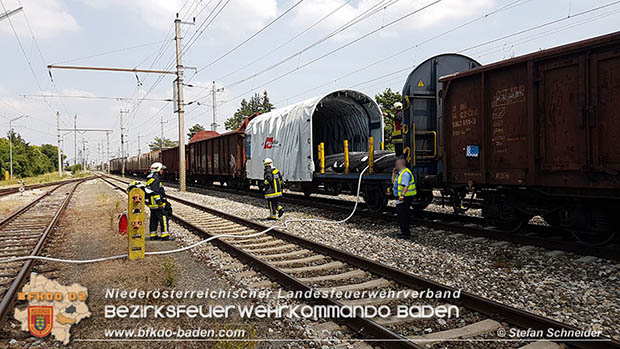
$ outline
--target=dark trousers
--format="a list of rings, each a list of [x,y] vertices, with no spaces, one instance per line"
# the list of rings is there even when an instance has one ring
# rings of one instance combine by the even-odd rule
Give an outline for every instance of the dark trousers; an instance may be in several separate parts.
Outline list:
[[[165,214],[163,209],[160,208],[156,209],[151,209],[149,228],[150,229],[150,233],[157,232],[158,225],[160,225],[162,234],[168,232],[169,222],[169,217]]]
[[[413,196],[405,196],[402,203],[397,203],[396,207],[397,219],[401,232],[401,234],[408,236],[412,235],[410,231],[411,217],[411,211],[410,207],[413,200]]]
[[[277,218],[278,212],[282,207],[279,202],[279,198],[273,198],[271,199],[267,199],[268,205],[270,212],[270,217],[273,218]]]

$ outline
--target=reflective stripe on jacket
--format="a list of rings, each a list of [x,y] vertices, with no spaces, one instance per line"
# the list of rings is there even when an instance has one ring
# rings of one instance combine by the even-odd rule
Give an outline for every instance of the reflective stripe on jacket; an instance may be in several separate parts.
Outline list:
[[[398,196],[400,197],[405,186],[401,183],[402,175],[406,172],[410,175],[411,179],[408,186],[408,189],[404,196],[415,196],[417,193],[414,177],[412,173],[409,168],[404,168],[400,173],[397,180],[398,186]]]
[[[265,190],[264,197],[267,198],[274,198],[282,196],[282,179],[281,174],[277,168],[269,167],[265,168],[264,177]]]
[[[146,190],[147,195],[146,202],[149,208],[156,209],[165,207],[166,198],[165,195],[165,190],[161,181],[158,173],[151,173],[147,176],[146,187],[149,190]]]

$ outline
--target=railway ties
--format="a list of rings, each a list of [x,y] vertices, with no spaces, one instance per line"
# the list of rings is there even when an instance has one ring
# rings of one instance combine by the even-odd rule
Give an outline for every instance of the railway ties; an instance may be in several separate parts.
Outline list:
[[[202,238],[223,234],[235,234],[238,238],[224,237],[210,242],[251,268],[236,275],[239,280],[261,273],[269,277],[269,281],[250,284],[249,288],[279,287],[294,291],[373,291],[402,296],[397,298],[368,297],[359,299],[327,299],[305,298],[298,301],[339,306],[388,306],[391,310],[391,317],[370,319],[358,317],[334,320],[344,323],[368,342],[383,344],[389,347],[420,348],[449,341],[474,341],[465,344],[469,346],[486,347],[484,340],[504,338],[497,331],[512,329],[560,329],[568,331],[578,330],[571,326],[464,292],[458,298],[438,299],[406,297],[407,292],[429,290],[436,292],[456,291],[454,289],[343,251],[274,229],[262,235],[251,236],[266,229],[263,225],[198,204],[173,195],[168,195],[168,199],[175,202],[174,220]],[[611,340],[600,342],[561,340],[555,342],[542,340],[530,342],[512,343],[512,347],[527,349],[551,349],[560,348],[560,344],[583,348],[620,348],[620,343]],[[455,318],[437,319],[424,319],[419,317],[419,311],[426,311],[425,305],[437,308],[458,309],[460,316]],[[407,316],[395,316],[394,308],[405,305],[410,310]],[[241,263],[234,263],[231,269],[239,268]]]
[[[15,257],[32,256],[40,255],[44,248],[47,239],[59,220],[60,216],[66,208],[77,186],[87,178],[76,180],[66,181],[56,185],[56,187],[48,191],[0,221],[0,259]],[[32,260],[26,260],[0,264],[0,295],[2,299],[0,306],[0,323],[5,320],[17,293],[29,275],[30,271],[36,262]]]

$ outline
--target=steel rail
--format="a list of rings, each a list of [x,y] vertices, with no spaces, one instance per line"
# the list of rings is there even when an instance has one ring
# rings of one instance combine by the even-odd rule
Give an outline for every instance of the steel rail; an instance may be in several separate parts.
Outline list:
[[[217,247],[272,278],[282,285],[296,291],[312,291],[313,289],[296,278],[283,272],[267,263],[248,253],[220,239],[216,239],[211,241]],[[375,338],[378,344],[382,341],[390,341],[390,347],[397,348],[411,348],[420,349],[425,348],[414,343],[369,319],[356,317],[344,320],[345,324],[350,328],[357,333]],[[173,214],[173,218],[179,223],[185,226],[204,239],[212,237],[213,235],[179,216]],[[327,305],[342,307],[343,304],[333,299],[326,298],[304,297],[306,301]],[[210,209],[188,201],[167,195],[168,198],[198,209],[211,213]],[[119,190],[127,191],[116,184],[103,177],[102,176],[102,179]],[[368,342],[374,342],[370,338]]]
[[[3,297],[0,303],[0,327],[4,322],[14,303],[16,295],[29,274],[30,270],[34,264],[34,260],[30,259],[24,262],[24,264],[11,285]],[[47,239],[51,232],[56,226],[60,217],[66,208],[79,184],[91,177],[86,177],[78,180],[71,190],[65,198],[48,225],[30,254],[30,256],[37,256],[41,251]],[[64,184],[69,184],[76,181],[72,181]],[[64,185],[62,185],[53,190],[55,190]]]
[[[0,228],[14,219],[26,211],[56,190],[62,186],[63,185],[59,185],[59,186],[48,191],[34,200],[22,207],[13,212],[8,216],[4,218],[0,221]]]
[[[594,256],[610,260],[620,261],[620,246],[612,244],[601,246],[591,246],[572,239],[569,232],[561,232],[552,227],[533,224],[524,225],[510,231],[491,227],[482,217],[435,212],[426,210],[420,211],[412,210],[412,223],[435,229],[449,231],[475,237],[482,237],[495,240],[509,242],[521,245],[530,245],[550,250],[559,250],[584,256]],[[333,198],[317,197],[307,198],[299,194],[284,193],[283,201],[294,204],[309,206],[322,209],[337,210],[349,213],[355,202]],[[394,207],[387,207],[385,211],[377,212],[358,207],[359,213],[369,217],[390,221],[394,221]],[[225,187],[216,187],[212,188],[196,186],[194,192],[199,193],[203,190],[212,190],[242,195],[249,193]],[[258,197],[262,198],[262,194],[252,189],[249,194]]]
[[[410,288],[426,288],[436,291],[456,291],[457,289],[434,281],[399,270],[357,255],[275,229],[265,233],[276,238],[288,241],[297,245],[334,258],[394,281]],[[543,331],[546,337],[549,329],[571,331],[577,331],[581,329],[536,314],[509,306],[467,292],[462,291],[461,296],[456,302],[471,310],[478,312],[492,318],[501,318],[510,324],[523,328],[529,328]],[[257,267],[273,278],[279,283],[292,287],[303,287],[298,285],[299,281],[231,245],[217,238],[213,243],[220,246],[245,260],[250,267]],[[171,195],[167,195],[168,198],[186,205],[223,218],[259,231],[267,230],[268,226],[184,199]],[[562,338],[544,337],[552,341],[564,343],[570,346],[595,349],[620,348],[620,342],[606,336],[600,341],[589,341],[583,338]],[[188,222],[191,229],[203,230]],[[113,186],[120,187],[104,179]],[[362,319],[375,324],[372,320]],[[212,235],[204,232],[206,237]],[[115,177],[114,180],[124,182]]]
[[[66,183],[70,183],[82,180],[84,178],[78,178],[76,179],[66,180],[44,183],[35,184],[24,186],[24,190],[28,190],[42,188],[55,185],[61,185]],[[3,196],[19,192],[20,186],[14,186],[12,187],[4,188],[0,188],[0,196]]]

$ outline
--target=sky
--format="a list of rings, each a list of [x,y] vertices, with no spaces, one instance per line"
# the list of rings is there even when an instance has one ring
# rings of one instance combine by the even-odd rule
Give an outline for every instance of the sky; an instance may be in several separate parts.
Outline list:
[[[22,11],[0,21],[0,132],[4,137],[9,129],[9,120],[24,115],[29,116],[13,122],[13,128],[32,144],[56,143],[56,112],[60,113],[60,128],[91,128],[114,130],[109,139],[111,157],[118,156],[120,148],[120,115],[123,111],[128,156],[148,151],[148,143],[163,132],[166,138],[178,139],[178,122],[172,103],[174,75],[145,73],[47,69],[49,64],[150,69],[170,71],[175,69],[174,21],[177,15],[187,24],[181,24],[185,83],[185,134],[190,126],[198,123],[209,129],[213,118],[212,81],[216,82],[216,118],[219,132],[224,132],[224,121],[234,113],[241,100],[266,90],[276,107],[281,107],[340,88],[354,88],[372,96],[388,88],[399,92],[414,66],[437,54],[455,52],[467,55],[484,64],[620,30],[620,1],[606,0],[118,0],[0,0],[0,14],[23,6]],[[105,155],[105,132],[78,133],[77,145],[85,148],[89,160],[100,161]],[[74,157],[73,132],[61,132],[64,150],[71,162]]]

